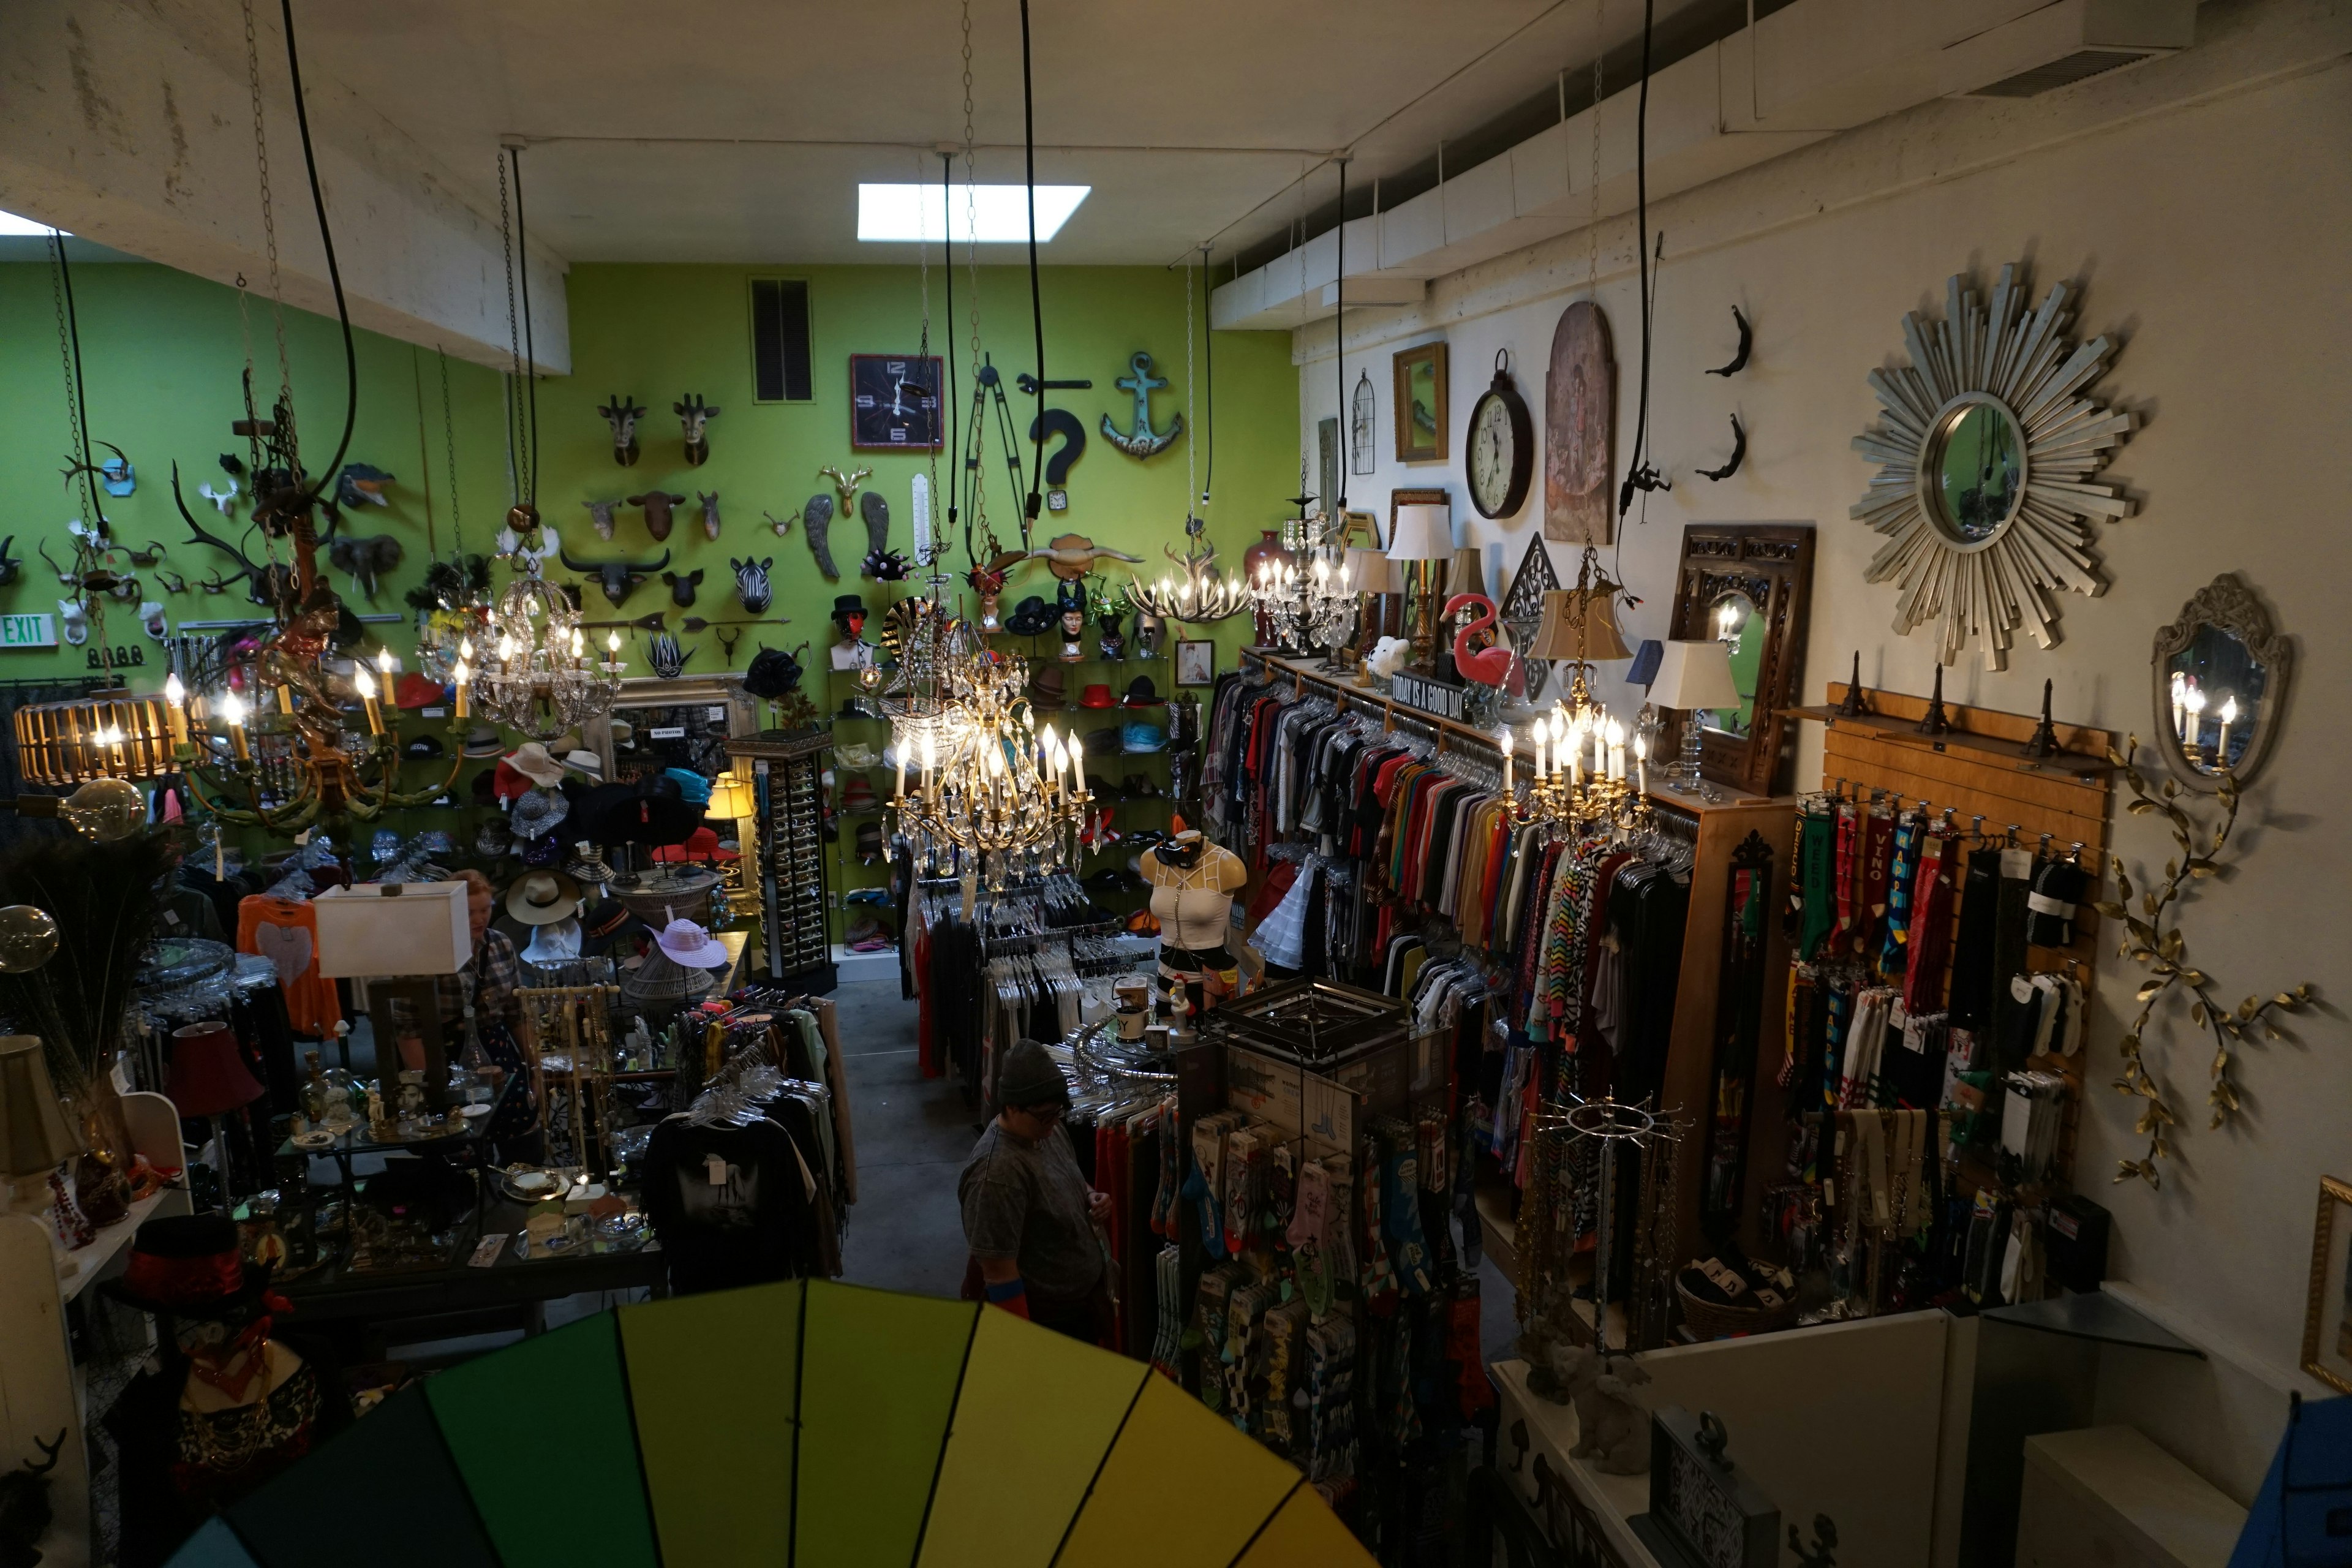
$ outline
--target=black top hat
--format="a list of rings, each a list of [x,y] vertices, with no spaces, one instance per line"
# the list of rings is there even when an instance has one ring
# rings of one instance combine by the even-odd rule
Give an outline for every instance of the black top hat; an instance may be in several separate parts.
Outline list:
[[[1128,707],[1160,706],[1165,700],[1158,695],[1154,682],[1149,676],[1139,676],[1129,685],[1123,701]]]
[[[224,1214],[163,1216],[147,1220],[135,1231],[122,1276],[101,1286],[112,1298],[136,1309],[184,1319],[217,1319],[236,1316],[263,1300],[272,1269],[243,1261],[236,1223]]]
[[[839,619],[852,614],[863,615],[866,612],[861,596],[854,595],[842,595],[835,597],[833,613],[835,618]]]
[[[1042,597],[1032,595],[1022,599],[1012,614],[1005,617],[1003,624],[1007,632],[1021,636],[1037,636],[1049,629],[1054,623],[1055,614]]]

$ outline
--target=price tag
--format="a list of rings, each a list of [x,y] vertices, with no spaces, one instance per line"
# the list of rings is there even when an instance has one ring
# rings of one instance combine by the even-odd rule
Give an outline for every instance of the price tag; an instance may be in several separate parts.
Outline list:
[[[707,718],[711,721],[723,721],[727,715],[727,709],[722,705],[710,707],[707,710]]]
[[[421,718],[436,719],[446,718],[447,714],[446,707],[426,707],[419,710]]]
[[[659,740],[685,739],[686,731],[683,726],[655,727],[649,731],[649,739]]]
[[[499,1252],[509,1244],[509,1238],[505,1233],[498,1233],[481,1237],[467,1261],[470,1267],[488,1268],[494,1266]]]

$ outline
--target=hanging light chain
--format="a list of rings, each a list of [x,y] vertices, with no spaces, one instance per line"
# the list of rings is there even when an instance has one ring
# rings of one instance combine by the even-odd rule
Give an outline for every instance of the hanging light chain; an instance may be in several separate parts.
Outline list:
[[[976,169],[971,0],[961,0],[961,69],[963,121],[962,149],[966,179],[970,363],[976,388],[982,363],[980,324],[975,181]],[[985,514],[985,463],[967,458],[971,501],[966,521],[967,531],[975,528],[992,553],[996,545]],[[977,396],[974,419],[969,437],[977,450],[983,441]],[[951,268],[951,236],[946,242],[950,247],[949,264]]]
[[[1588,291],[1597,295],[1598,244],[1601,120],[1604,74],[1605,34],[1604,18],[1606,0],[1594,0],[1593,58],[1591,68],[1591,121],[1590,137],[1590,171],[1588,184],[1589,216],[1588,222]]]
[[[436,349],[439,369],[442,408],[444,418],[453,547],[460,572],[465,571],[465,563],[457,480],[457,458],[447,359],[446,350]]]
[[[286,340],[279,255],[274,222],[274,210],[265,124],[265,110],[252,0],[242,0],[244,33],[267,262],[280,381],[277,417],[281,426],[277,438],[289,456],[295,450],[292,431],[293,404],[290,384],[290,362]]]
[[[70,439],[69,459],[81,466],[79,473],[91,527],[97,527],[103,520],[87,458],[89,449],[82,415],[82,405],[66,293],[67,286],[62,231],[52,230],[48,239],[52,260],[51,276]]]

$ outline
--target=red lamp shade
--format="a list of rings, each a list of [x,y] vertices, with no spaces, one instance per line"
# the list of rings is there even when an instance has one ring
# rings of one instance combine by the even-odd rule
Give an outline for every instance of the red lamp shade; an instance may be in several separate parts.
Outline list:
[[[258,1100],[266,1090],[246,1068],[236,1036],[226,1026],[215,1022],[183,1026],[174,1031],[169,1083],[170,1094],[181,1116],[200,1118],[224,1114]]]

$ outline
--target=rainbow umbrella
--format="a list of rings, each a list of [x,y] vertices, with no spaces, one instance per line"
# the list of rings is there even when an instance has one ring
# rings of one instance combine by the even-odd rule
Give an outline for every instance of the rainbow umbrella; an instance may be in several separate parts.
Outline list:
[[[820,1281],[789,1282],[636,1305],[592,1317],[443,1373],[401,1393],[197,1532],[173,1559],[173,1568],[733,1568],[749,1563],[839,1568],[1194,1568],[1372,1563],[1298,1471],[1144,1365],[974,1304]]]

